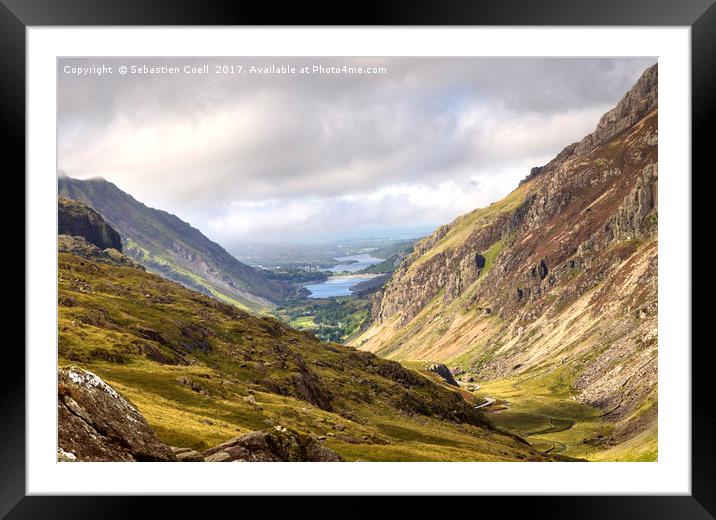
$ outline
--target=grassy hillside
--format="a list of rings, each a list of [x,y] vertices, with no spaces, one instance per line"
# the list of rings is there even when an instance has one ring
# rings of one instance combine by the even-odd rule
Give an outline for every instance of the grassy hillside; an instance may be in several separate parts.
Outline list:
[[[298,294],[299,288],[295,285],[267,277],[263,272],[242,263],[190,225],[169,213],[146,206],[104,179],[77,180],[63,175],[58,178],[59,196],[81,201],[92,207],[122,236],[124,252],[153,272],[236,306],[260,310]]]
[[[479,411],[475,410],[469,394],[453,391],[430,376],[405,369],[401,365],[349,347],[319,341],[310,334],[297,331],[272,318],[260,318],[142,270],[112,263],[96,262],[68,253],[59,253],[59,365],[73,364],[91,370],[131,400],[166,444],[203,450],[245,432],[280,425],[325,438],[325,443],[348,460],[549,460],[520,439],[494,430]]]

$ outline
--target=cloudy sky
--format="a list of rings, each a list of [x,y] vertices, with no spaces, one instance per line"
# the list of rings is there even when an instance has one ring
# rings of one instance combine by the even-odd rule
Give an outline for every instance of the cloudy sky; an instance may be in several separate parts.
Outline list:
[[[173,212],[231,250],[241,241],[313,241],[408,233],[430,229],[472,209],[486,205],[509,193],[532,167],[546,163],[565,146],[592,131],[602,113],[612,107],[655,59],[336,58],[106,59],[60,59],[58,74],[58,168],[74,178],[104,177],[148,205]],[[384,74],[302,73],[301,68],[317,66],[385,67]],[[119,66],[178,67],[179,73],[118,73]],[[260,74],[250,71],[250,66],[295,66],[294,74]],[[112,66],[112,73],[81,75],[82,67]],[[184,66],[209,65],[209,74],[184,73]],[[234,66],[234,74],[216,74],[216,65]]]

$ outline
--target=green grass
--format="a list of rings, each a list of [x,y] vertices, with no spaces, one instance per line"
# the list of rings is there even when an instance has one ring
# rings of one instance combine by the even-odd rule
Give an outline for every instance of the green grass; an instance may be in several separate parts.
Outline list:
[[[314,316],[305,316],[303,317],[296,318],[290,321],[291,326],[295,327],[302,330],[313,330],[318,328],[318,326],[314,320]]]
[[[486,274],[490,270],[493,265],[495,260],[501,252],[503,248],[503,240],[500,240],[494,243],[486,252],[482,253],[485,258],[485,265],[482,272],[482,275]]]

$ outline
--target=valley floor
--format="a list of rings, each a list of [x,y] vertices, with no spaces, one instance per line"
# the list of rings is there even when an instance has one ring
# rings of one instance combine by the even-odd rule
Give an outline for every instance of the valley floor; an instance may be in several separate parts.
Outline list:
[[[614,424],[602,419],[602,410],[578,402],[567,393],[529,380],[502,380],[481,384],[474,393],[482,397],[494,399],[494,403],[481,409],[497,427],[526,438],[533,447],[547,454],[557,454],[594,461],[657,461],[657,434],[655,426],[641,434],[617,446],[609,447],[605,442],[614,431]]]

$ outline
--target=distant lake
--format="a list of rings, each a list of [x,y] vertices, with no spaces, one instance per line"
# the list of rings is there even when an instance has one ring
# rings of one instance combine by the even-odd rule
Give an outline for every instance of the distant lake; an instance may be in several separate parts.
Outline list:
[[[342,296],[347,296],[353,294],[349,289],[361,282],[372,277],[364,275],[357,276],[335,276],[331,277],[326,281],[322,283],[303,286],[311,292],[308,298],[326,298]]]
[[[351,255],[338,257],[334,258],[339,262],[350,261],[354,261],[354,263],[346,264],[341,264],[333,266],[329,270],[333,272],[350,272],[352,273],[360,271],[370,266],[382,262],[384,259],[373,257],[368,254],[358,254],[356,255]]]
[[[371,278],[376,275],[359,275],[340,275],[332,276],[322,283],[305,285],[304,287],[310,291],[309,298],[326,298],[352,295],[350,288],[367,279]],[[355,261],[349,264],[336,265],[329,269],[331,272],[345,272],[356,273],[372,265],[382,262],[383,259],[370,256],[369,254],[358,254],[339,257],[334,258],[338,262],[349,261]]]

